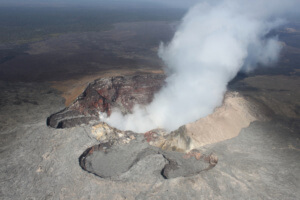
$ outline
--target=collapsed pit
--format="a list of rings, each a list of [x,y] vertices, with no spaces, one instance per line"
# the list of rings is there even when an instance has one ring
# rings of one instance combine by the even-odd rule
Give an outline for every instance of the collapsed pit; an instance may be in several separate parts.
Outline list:
[[[94,174],[99,177],[116,181],[145,180],[156,178],[161,179],[170,179],[178,177],[186,177],[196,175],[203,171],[213,168],[217,163],[218,159],[214,154],[206,155],[201,153],[197,150],[193,150],[188,153],[187,154],[173,151],[164,151],[159,148],[149,145],[145,140],[140,137],[135,140],[133,140],[129,143],[115,145],[113,141],[99,144],[89,148],[80,156],[79,161],[81,167],[86,171]]]

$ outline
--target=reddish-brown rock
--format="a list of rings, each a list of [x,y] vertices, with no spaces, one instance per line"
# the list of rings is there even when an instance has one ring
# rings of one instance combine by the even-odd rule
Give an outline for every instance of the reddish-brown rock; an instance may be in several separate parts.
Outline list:
[[[72,105],[59,112],[52,115],[47,119],[47,125],[56,128],[65,128],[72,127],[83,124],[87,124],[95,121],[99,121],[99,112],[104,112],[109,116],[114,108],[121,110],[121,112],[125,114],[131,112],[135,104],[147,105],[152,101],[155,93],[164,85],[165,75],[159,74],[142,74],[144,75],[124,76],[119,76],[99,79],[89,84],[85,91],[82,93]]]

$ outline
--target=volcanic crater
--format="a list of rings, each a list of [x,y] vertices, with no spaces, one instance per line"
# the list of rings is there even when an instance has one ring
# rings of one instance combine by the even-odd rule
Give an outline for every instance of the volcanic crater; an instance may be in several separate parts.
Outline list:
[[[102,178],[114,180],[127,180],[140,179],[146,176],[166,179],[175,178],[181,176],[190,176],[212,168],[217,164],[218,157],[213,154],[206,155],[201,153],[196,150],[187,154],[182,152],[170,151],[165,151],[148,143],[156,139],[153,131],[145,133],[145,135],[134,133],[130,131],[122,131],[115,129],[104,123],[100,123],[99,112],[106,113],[109,117],[113,109],[117,108],[124,114],[130,113],[136,104],[143,105],[149,104],[153,99],[155,93],[162,88],[165,83],[166,76],[162,74],[142,74],[144,75],[123,76],[119,76],[107,78],[102,78],[90,83],[83,93],[75,100],[72,105],[48,117],[47,121],[47,125],[54,128],[69,128],[84,124],[97,124],[94,129],[98,130],[97,137],[100,144],[90,147],[80,156],[79,161],[81,168]],[[105,140],[99,136],[99,127],[106,130],[100,130],[102,135],[106,134]]]
[[[251,104],[251,109],[248,102],[236,92],[230,92],[226,94],[222,106],[215,109],[214,113],[206,117],[180,127],[176,131],[168,132],[162,129],[155,129],[142,134],[135,133],[131,131],[122,131],[112,127],[105,123],[100,121],[100,117],[99,113],[106,113],[108,117],[114,109],[118,109],[124,114],[131,113],[135,104],[146,105],[153,100],[154,94],[164,86],[166,77],[164,74],[140,74],[136,75],[117,76],[98,79],[89,84],[85,90],[71,105],[47,118],[47,125],[53,128],[69,128],[81,125],[90,125],[91,129],[91,135],[100,143],[89,148],[80,156],[79,161],[81,168],[102,178],[106,179],[127,181],[147,176],[151,177],[169,179],[171,178],[191,176],[212,168],[217,164],[218,158],[214,153],[208,152],[203,153],[197,149],[201,146],[232,138],[238,135],[241,129],[248,126],[252,122],[258,119],[251,111],[255,105]]]

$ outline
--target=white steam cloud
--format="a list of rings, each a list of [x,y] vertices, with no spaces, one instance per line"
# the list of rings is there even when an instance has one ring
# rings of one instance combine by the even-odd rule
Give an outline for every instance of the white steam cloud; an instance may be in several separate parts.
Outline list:
[[[277,60],[281,47],[276,37],[267,38],[266,35],[273,29],[279,26],[283,21],[276,18],[284,13],[293,3],[293,1],[261,0],[249,1],[249,3],[239,0],[222,1],[213,1],[213,3],[201,3],[191,8],[187,13],[169,45],[160,44],[159,55],[166,64],[168,77],[166,81],[167,85],[160,90],[156,95],[152,103],[145,107],[139,106],[135,106],[133,113],[124,116],[118,111],[114,111],[110,117],[101,119],[115,127],[124,130],[132,130],[138,132],[145,132],[152,129],[159,128],[163,128],[169,130],[173,130],[184,124],[195,121],[212,113],[215,108],[221,104],[229,81],[233,79],[240,70],[251,71],[258,63],[267,65]]]

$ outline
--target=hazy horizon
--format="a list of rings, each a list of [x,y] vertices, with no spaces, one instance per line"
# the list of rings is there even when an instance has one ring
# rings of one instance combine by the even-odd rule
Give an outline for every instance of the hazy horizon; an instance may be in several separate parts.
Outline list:
[[[78,6],[91,7],[89,6],[96,7],[114,7],[114,8],[118,7],[122,8],[131,7],[139,8],[154,7],[159,7],[178,8],[187,9],[196,3],[200,1],[197,0],[187,0],[183,2],[184,1],[176,0],[161,0],[163,1],[155,0],[113,0],[109,1],[103,0],[89,0],[82,2],[84,1],[78,0],[61,0],[63,1],[55,0],[49,0],[51,1],[45,0],[2,0],[4,1],[0,2],[0,6],[46,6],[53,7]]]

